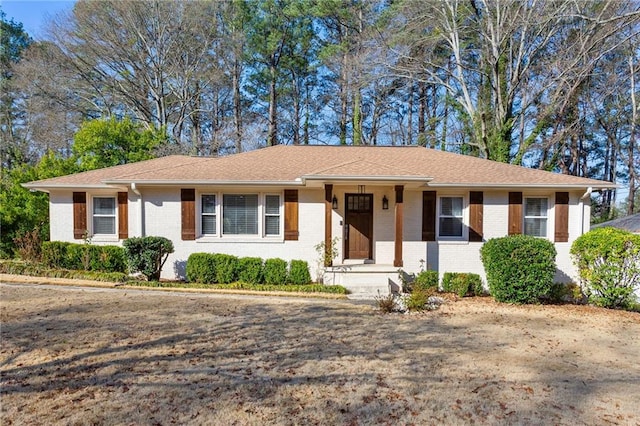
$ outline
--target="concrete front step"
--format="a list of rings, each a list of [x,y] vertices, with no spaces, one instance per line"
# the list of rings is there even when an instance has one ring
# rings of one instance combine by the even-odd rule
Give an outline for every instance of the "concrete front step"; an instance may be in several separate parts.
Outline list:
[[[324,283],[331,284],[341,285],[348,289],[351,293],[350,298],[371,298],[380,295],[386,295],[393,291],[399,291],[401,287],[397,268],[391,265],[361,264],[342,264],[328,268],[324,275]]]

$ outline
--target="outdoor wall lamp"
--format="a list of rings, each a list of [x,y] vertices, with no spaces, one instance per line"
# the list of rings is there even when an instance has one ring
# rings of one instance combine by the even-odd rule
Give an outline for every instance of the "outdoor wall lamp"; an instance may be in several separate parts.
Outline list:
[[[384,194],[382,201],[382,209],[384,210],[388,210],[389,206],[389,202],[387,197]]]
[[[336,196],[334,195],[332,199],[332,208],[335,210],[339,209],[338,208],[338,201]]]

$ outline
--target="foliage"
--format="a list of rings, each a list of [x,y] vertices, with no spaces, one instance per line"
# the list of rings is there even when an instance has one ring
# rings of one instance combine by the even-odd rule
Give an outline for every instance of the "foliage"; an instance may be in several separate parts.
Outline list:
[[[0,273],[8,274],[54,278],[77,279],[91,280],[109,282],[116,282],[120,283],[128,281],[130,278],[127,273],[117,272],[87,271],[81,270],[72,270],[56,268],[49,268],[45,265],[37,263],[31,263],[8,260],[0,261]]]
[[[437,271],[425,270],[427,271],[421,271],[415,278],[415,279],[411,285],[412,290],[428,290],[433,288],[438,289],[439,277]]]
[[[216,276],[216,282],[222,284],[227,284],[236,281],[238,268],[238,257],[231,255],[218,253],[214,255],[214,260]]]
[[[25,164],[17,166],[9,170],[2,170],[2,176],[0,182],[0,221],[2,228],[0,235],[0,257],[14,257],[15,251],[14,238],[24,234],[38,227],[41,231],[40,236],[44,239],[49,235],[49,212],[48,195],[40,192],[34,193],[21,185],[27,182],[59,176],[78,171],[72,161],[63,159],[50,152],[43,157],[36,166]]]
[[[244,257],[239,259],[238,264],[238,279],[239,281],[251,284],[259,284],[263,282],[263,259],[256,257]]]
[[[42,237],[39,227],[36,227],[30,231],[19,232],[18,236],[13,239],[19,257],[23,260],[31,262],[38,262],[41,260],[42,252]]]
[[[216,268],[214,255],[209,253],[193,253],[188,257],[186,265],[186,275],[187,281],[194,283],[216,283]]]
[[[163,237],[151,236],[146,237],[135,237],[124,240],[123,244],[130,272],[134,273],[139,272],[145,276],[149,280],[159,280],[162,268],[168,257],[174,250],[173,242]]]
[[[90,170],[129,163],[153,158],[153,150],[160,145],[165,142],[166,137],[163,131],[144,130],[128,118],[117,120],[113,117],[109,119],[98,119],[84,122],[74,136],[73,153],[85,170]]]
[[[477,274],[471,273],[457,273],[447,272],[443,274],[442,289],[445,292],[449,292],[457,294],[459,297],[472,296],[480,296],[484,294],[484,289],[481,277]]]
[[[406,306],[409,311],[420,311],[425,310],[430,297],[434,295],[437,291],[437,287],[431,287],[427,289],[413,289],[412,291],[405,300]]]
[[[288,282],[292,284],[297,285],[309,284],[311,281],[311,277],[309,271],[309,267],[307,262],[302,260],[291,260],[290,263],[288,278]]]
[[[319,284],[297,285],[291,285],[281,284],[277,285],[261,284],[253,284],[242,282],[237,282],[226,284],[187,283],[177,282],[168,282],[151,281],[147,282],[128,282],[128,285],[146,287],[169,288],[187,288],[208,289],[231,290],[240,290],[266,292],[287,292],[310,293],[324,293],[344,295],[348,294],[348,290],[341,286],[337,285],[323,285]]]
[[[375,297],[376,304],[382,313],[391,313],[397,310],[396,297],[394,294],[390,293],[386,295],[379,295]]]
[[[574,283],[569,283],[555,282],[552,287],[547,298],[549,302],[554,303],[562,303],[566,302],[575,304],[582,303],[584,296],[580,287]]]
[[[331,241],[331,246],[327,248],[324,240],[314,246],[314,250],[315,249],[319,256],[318,262],[319,268],[324,267],[331,265],[338,255],[338,246],[339,238],[335,236]]]
[[[571,253],[578,270],[582,287],[590,302],[607,308],[624,308],[634,301],[634,290],[640,289],[640,236],[615,228],[605,227],[595,229],[582,235],[572,244]]]
[[[481,249],[481,258],[485,269],[491,295],[498,301],[521,304],[528,303],[538,303],[540,298],[546,295],[550,292],[556,270],[555,260],[556,252],[554,245],[548,240],[522,235],[514,235],[506,237],[491,239],[484,244]]]
[[[278,258],[272,258],[266,260],[264,264],[264,282],[269,285],[284,284],[287,282],[287,263],[285,260]]]
[[[118,272],[122,273],[126,272],[125,252],[123,248],[118,246],[103,246],[54,241],[42,243],[42,263],[48,267],[75,270],[97,271],[104,272]]]

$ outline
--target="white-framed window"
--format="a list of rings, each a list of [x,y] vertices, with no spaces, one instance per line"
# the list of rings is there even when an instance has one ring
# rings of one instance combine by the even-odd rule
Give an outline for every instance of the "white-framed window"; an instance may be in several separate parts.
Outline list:
[[[216,194],[202,194],[200,199],[201,219],[201,234],[205,236],[217,234],[217,213]]]
[[[95,196],[92,200],[92,230],[93,235],[116,235],[116,216],[117,210],[116,198],[112,196]]]
[[[264,232],[265,236],[277,236],[281,234],[280,229],[280,195],[267,194],[269,195],[265,195],[264,214]]]
[[[524,234],[539,237],[547,237],[548,209],[548,199],[545,197],[526,197],[524,200]]]
[[[458,238],[462,238],[464,228],[463,224],[464,220],[464,198],[461,196],[445,196],[440,197],[439,210],[439,231],[438,233],[439,237]]]
[[[222,231],[223,235],[258,235],[258,194],[223,194],[222,216],[223,222]]]

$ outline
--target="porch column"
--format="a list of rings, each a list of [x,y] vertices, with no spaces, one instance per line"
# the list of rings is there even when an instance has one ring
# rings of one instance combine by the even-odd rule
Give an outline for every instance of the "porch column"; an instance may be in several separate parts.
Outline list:
[[[403,254],[402,250],[403,240],[403,185],[395,185],[395,219],[394,264],[395,267],[403,267]]]
[[[332,246],[332,204],[333,192],[332,194],[333,184],[325,184],[325,252],[329,256],[325,256],[324,263],[326,267],[332,266],[333,253],[330,253]]]

